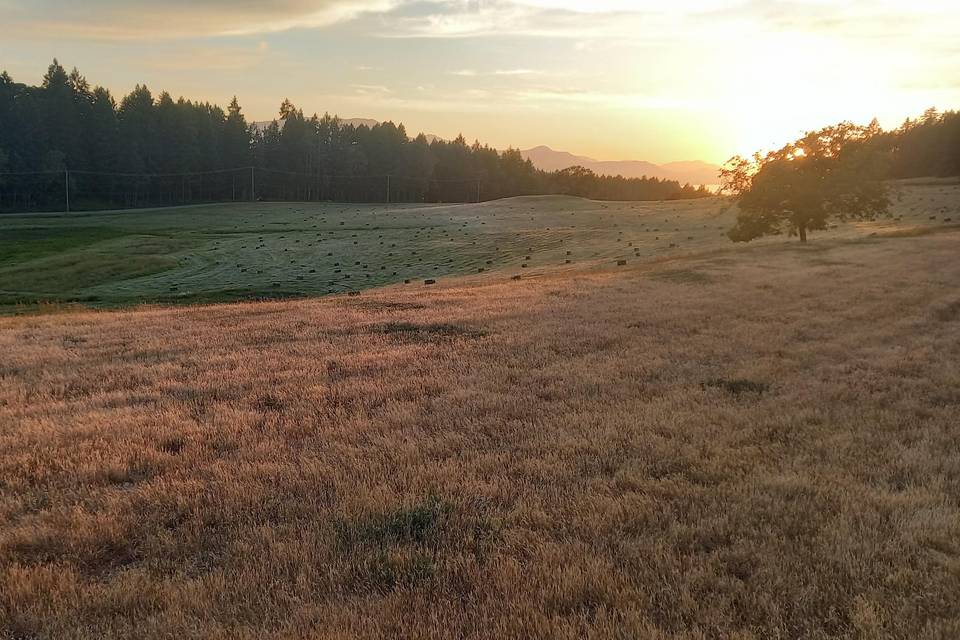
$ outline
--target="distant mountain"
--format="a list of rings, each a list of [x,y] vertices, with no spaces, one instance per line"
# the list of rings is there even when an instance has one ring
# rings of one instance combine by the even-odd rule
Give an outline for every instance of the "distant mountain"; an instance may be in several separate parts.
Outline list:
[[[601,161],[585,156],[580,156],[564,151],[556,151],[544,145],[533,148],[519,151],[525,159],[530,159],[537,168],[547,171],[555,171],[574,166],[581,166],[590,169],[599,175],[615,176],[620,175],[628,178],[653,177],[678,181],[695,185],[713,185],[718,183],[719,166],[700,161],[684,161],[668,163],[660,165],[644,161],[629,160],[625,161]],[[380,123],[375,119],[347,118],[340,121],[346,125],[372,127]],[[258,121],[251,124],[256,129],[262,133],[273,121]],[[429,143],[444,140],[438,136],[431,134],[424,134]],[[285,122],[279,121],[281,129]]]
[[[659,165],[650,162],[630,160],[624,161],[601,161],[585,156],[579,156],[563,151],[557,151],[545,146],[539,146],[528,150],[520,150],[523,157],[531,160],[536,167],[548,171],[555,171],[578,165],[590,169],[600,175],[616,176],[621,175],[628,178],[651,177],[675,180],[696,185],[718,183],[719,166],[699,161],[687,161],[675,162]]]

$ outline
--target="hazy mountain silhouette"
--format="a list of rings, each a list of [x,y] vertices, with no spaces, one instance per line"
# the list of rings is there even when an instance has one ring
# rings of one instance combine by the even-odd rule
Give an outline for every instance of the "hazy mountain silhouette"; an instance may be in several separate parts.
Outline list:
[[[568,152],[554,150],[546,146],[539,146],[528,150],[520,150],[523,157],[531,160],[536,167],[548,171],[555,171],[578,165],[590,169],[599,175],[615,176],[620,175],[628,178],[651,177],[676,180],[682,183],[701,184],[715,184],[718,180],[719,166],[700,161],[685,161],[668,163],[660,165],[644,161],[631,160],[621,161],[601,161],[585,156],[578,156]]]
[[[558,151],[546,146],[542,145],[526,150],[519,151],[525,159],[530,159],[537,168],[550,172],[578,165],[590,169],[600,176],[622,176],[628,178],[638,178],[645,177],[672,180],[695,185],[713,185],[718,183],[719,166],[700,161],[685,161],[673,162],[660,165],[644,161],[633,160],[617,161],[602,161],[584,156],[580,156],[564,151]],[[380,123],[376,119],[346,118],[340,121],[345,125],[372,127]],[[273,121],[256,121],[252,126],[257,130],[263,132]],[[425,134],[429,143],[443,139],[433,134]],[[278,121],[281,128],[285,122]]]

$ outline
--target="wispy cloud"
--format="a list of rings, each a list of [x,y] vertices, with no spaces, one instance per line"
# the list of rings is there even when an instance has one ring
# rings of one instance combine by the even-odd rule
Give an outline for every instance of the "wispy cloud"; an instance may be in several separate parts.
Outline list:
[[[541,70],[521,68],[515,69],[498,69],[490,71],[480,71],[472,69],[462,69],[449,71],[448,75],[463,77],[494,76],[524,76],[543,75],[545,72]]]
[[[261,41],[252,47],[232,46],[197,46],[179,47],[175,50],[171,51],[165,49],[161,52],[143,56],[142,64],[145,69],[164,71],[249,71],[257,68],[271,59],[273,55],[268,44]]]
[[[517,36],[572,38],[584,44],[595,38],[616,38],[653,43],[747,22],[756,28],[816,30],[853,38],[893,38],[914,35],[920,30],[938,39],[955,38],[960,6],[955,0],[913,0],[909,3],[891,0],[689,0],[667,3],[658,0],[170,0],[163,2],[151,0],[35,0],[31,2],[0,2],[3,8],[0,34],[18,38],[42,36],[108,39],[169,38],[266,33],[292,29],[321,28],[370,16],[368,35],[414,38],[455,38]]]
[[[371,96],[380,97],[388,95],[394,92],[390,88],[383,85],[355,84],[351,85],[351,87],[354,91],[356,95],[365,96]]]
[[[622,92],[618,93],[600,92],[583,87],[571,86],[540,86],[513,88],[472,87],[454,91],[444,88],[416,86],[409,90],[393,90],[382,86],[352,85],[353,94],[341,97],[369,106],[435,111],[453,110],[461,112],[497,112],[508,106],[513,110],[530,111],[569,109],[573,110],[582,109],[593,110],[597,108],[672,110],[700,110],[713,106],[708,98],[692,99],[660,93]]]
[[[837,118],[880,116],[886,124],[929,106],[956,107],[960,98],[956,69],[960,67],[960,2],[954,0],[486,0],[0,0],[0,47],[15,53],[0,61],[25,76],[41,71],[51,55],[71,51],[67,64],[79,64],[88,75],[121,90],[140,80],[220,101],[238,91],[250,97],[251,112],[272,109],[275,96],[298,92],[304,107],[375,113],[383,117],[418,117],[456,127],[470,113],[494,135],[508,130],[524,136],[552,126],[557,137],[577,135],[570,121],[591,122],[597,146],[652,144],[651,137],[622,135],[651,129],[699,144],[773,144],[799,127],[817,127]],[[695,136],[686,132],[694,121],[703,123]]]
[[[243,35],[281,31],[296,28],[316,28],[352,20],[366,13],[384,13],[400,5],[405,0],[174,0],[163,2],[152,0],[86,0],[81,3],[71,0],[36,0],[14,6],[3,5],[3,19],[0,23],[0,34],[15,37],[66,37],[111,40],[128,40],[148,37],[161,39],[221,35]]]

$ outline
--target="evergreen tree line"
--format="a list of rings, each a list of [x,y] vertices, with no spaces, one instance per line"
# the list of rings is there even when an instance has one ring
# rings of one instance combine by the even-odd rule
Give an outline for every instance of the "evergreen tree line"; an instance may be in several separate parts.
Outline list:
[[[960,176],[960,112],[950,111],[941,113],[934,109],[929,109],[918,119],[909,119],[897,130],[885,133],[885,146],[893,151],[890,171],[893,178],[948,177]]]
[[[216,105],[174,98],[165,92],[155,97],[147,87],[139,85],[117,103],[106,88],[92,86],[76,69],[68,73],[55,59],[38,87],[16,83],[5,71],[0,76],[0,211],[63,209],[66,191],[72,195],[72,208],[130,207],[230,200],[307,200],[423,202],[468,202],[520,195],[563,194],[602,200],[655,200],[706,197],[709,191],[669,180],[599,176],[580,166],[554,172],[539,171],[514,148],[501,152],[476,142],[471,145],[461,136],[452,141],[428,140],[423,134],[411,139],[402,125],[387,122],[370,127],[350,125],[330,115],[308,117],[287,99],[282,103],[278,119],[265,128],[249,126],[235,97],[225,110]],[[960,113],[930,111],[884,135],[891,154],[890,177],[960,176]]]
[[[387,122],[370,127],[350,125],[331,115],[308,117],[287,99],[282,103],[278,118],[265,128],[248,124],[235,97],[225,110],[216,105],[175,98],[165,92],[155,97],[147,87],[139,85],[118,103],[106,88],[93,86],[75,69],[69,73],[54,59],[39,87],[18,84],[4,71],[0,79],[0,210],[63,209],[67,190],[73,209],[164,205],[223,200],[308,200],[420,202],[468,202],[520,195],[561,194],[612,200],[656,200],[708,196],[707,190],[669,180],[598,176],[580,167],[554,172],[539,171],[514,148],[502,152],[477,142],[471,145],[461,136],[452,141],[430,140],[422,134],[411,139],[402,125]]]
[[[733,195],[739,207],[737,222],[728,235],[734,241],[747,242],[760,237],[785,233],[798,236],[801,242],[807,242],[809,232],[828,229],[832,220],[873,220],[890,212],[890,179],[953,178],[960,176],[960,113],[928,109],[920,119],[908,119],[895,131],[884,131],[875,118],[867,127],[845,122],[808,133],[778,150],[748,158],[734,156],[720,171],[721,193]]]

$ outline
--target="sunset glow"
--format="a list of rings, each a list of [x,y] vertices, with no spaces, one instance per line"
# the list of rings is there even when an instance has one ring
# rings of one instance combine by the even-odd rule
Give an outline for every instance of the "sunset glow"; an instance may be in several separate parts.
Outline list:
[[[806,130],[847,119],[865,123],[876,116],[888,128],[933,106],[945,109],[960,104],[960,53],[954,38],[960,31],[960,6],[953,2],[828,1],[757,2],[718,0],[664,3],[641,0],[434,0],[415,2],[404,0],[285,0],[231,3],[216,0],[165,3],[114,0],[16,2],[1,0],[0,63],[17,81],[37,83],[53,55],[121,95],[144,80],[151,88],[225,104],[235,93],[251,120],[272,119],[285,96],[306,111],[406,122],[408,129],[451,138],[460,133],[502,148],[545,145],[603,159],[688,160],[722,161],[731,155],[781,145]]]

